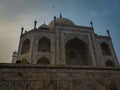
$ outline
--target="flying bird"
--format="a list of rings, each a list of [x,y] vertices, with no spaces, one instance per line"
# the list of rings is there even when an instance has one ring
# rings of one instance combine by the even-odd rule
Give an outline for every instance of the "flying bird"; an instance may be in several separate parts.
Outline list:
[[[55,8],[55,6],[51,7],[54,8]]]

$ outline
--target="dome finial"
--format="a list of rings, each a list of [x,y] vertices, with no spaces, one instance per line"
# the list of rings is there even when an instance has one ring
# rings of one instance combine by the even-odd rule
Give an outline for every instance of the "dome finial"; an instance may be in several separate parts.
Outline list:
[[[23,34],[24,28],[23,26],[21,29],[21,36]]]
[[[35,19],[34,24],[34,29],[36,29],[36,27],[37,21]]]
[[[60,11],[60,18],[62,18],[62,15]]]
[[[93,27],[93,22],[92,21],[90,22],[92,29]]]
[[[56,24],[56,16],[54,16],[54,24]]]
[[[21,32],[23,32],[24,28],[23,26],[21,29]]]
[[[107,32],[109,38],[111,38],[109,30],[105,31]]]

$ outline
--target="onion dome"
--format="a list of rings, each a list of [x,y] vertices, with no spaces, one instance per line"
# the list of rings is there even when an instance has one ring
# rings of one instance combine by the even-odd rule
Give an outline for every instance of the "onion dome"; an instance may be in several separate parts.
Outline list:
[[[49,28],[53,29],[55,24],[55,21],[56,21],[56,24],[63,25],[68,25],[66,26],[70,25],[68,26],[74,26],[75,24],[70,20],[66,18],[61,17],[59,18],[58,18],[55,20],[52,20],[48,25]]]
[[[41,25],[40,24],[39,29],[49,29],[49,28],[45,23]]]

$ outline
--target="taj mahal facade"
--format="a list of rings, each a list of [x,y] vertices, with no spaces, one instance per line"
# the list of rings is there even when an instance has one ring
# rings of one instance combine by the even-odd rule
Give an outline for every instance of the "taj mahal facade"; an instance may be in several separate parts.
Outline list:
[[[44,23],[44,24],[40,25],[38,28],[36,27],[37,21],[34,22],[34,27],[33,29],[28,31],[24,31],[24,28],[21,28],[21,32],[19,44],[18,49],[18,51],[13,53],[12,59],[12,63],[10,64],[0,64],[0,90],[120,90],[120,69],[117,57],[113,46],[112,39],[108,30],[107,31],[107,36],[105,36],[97,35],[94,30],[93,24],[91,21],[90,24],[92,26],[82,26],[76,25],[70,20],[66,18],[62,17],[62,15],[61,14],[59,18],[54,17],[54,18],[48,25]]]

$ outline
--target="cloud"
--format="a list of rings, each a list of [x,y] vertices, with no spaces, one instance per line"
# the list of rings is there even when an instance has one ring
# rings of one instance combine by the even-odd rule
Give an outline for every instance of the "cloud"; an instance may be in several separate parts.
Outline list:
[[[3,0],[5,1],[1,1],[0,6],[0,13],[1,11],[0,16],[1,16],[0,19],[3,20],[3,19],[6,20],[11,20],[9,21],[14,20],[16,20],[17,17],[21,15],[25,14],[28,15],[26,14],[30,15],[31,13],[31,15],[37,12],[38,13],[40,13],[42,11],[43,13],[43,11],[47,12],[50,6],[48,2],[44,2],[47,0],[33,0],[35,1],[29,0]]]
[[[50,11],[40,8],[41,7],[41,3],[37,3],[41,1],[39,0],[34,0],[38,2],[36,2],[29,0],[0,0],[0,28],[1,26],[0,35],[0,62],[11,62],[12,52],[16,50],[17,50],[19,41],[20,31],[20,29],[23,25],[25,28],[25,30],[29,30],[33,28],[33,24],[35,19],[38,20],[38,25],[44,23],[44,21],[48,22],[48,16],[51,14]],[[47,8],[45,7],[47,6],[43,7],[43,8]]]
[[[11,23],[4,21],[5,22],[0,22],[0,28],[1,26],[0,35],[0,62],[10,62],[11,60],[12,52],[17,49],[18,46],[19,36],[20,31],[16,25],[15,27],[15,23],[11,22]]]

